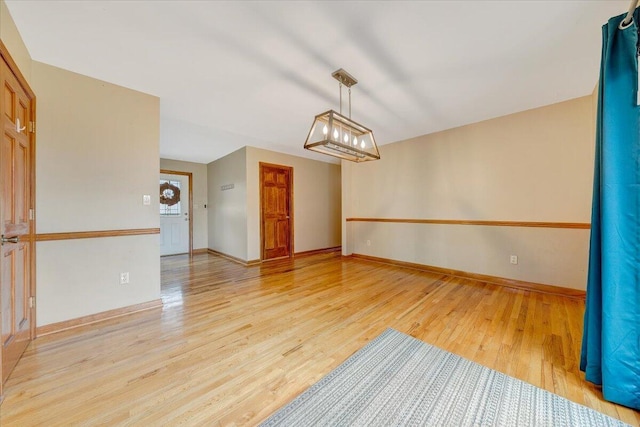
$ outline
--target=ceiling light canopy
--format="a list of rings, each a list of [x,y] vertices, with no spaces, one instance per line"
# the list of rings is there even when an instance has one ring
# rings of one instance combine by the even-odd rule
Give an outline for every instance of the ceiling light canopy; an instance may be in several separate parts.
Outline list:
[[[330,110],[316,116],[312,125],[303,148],[351,161],[360,162],[380,159],[380,157],[374,136],[372,131],[351,119],[351,86],[357,84],[357,80],[341,68],[331,75],[339,81],[340,95],[340,113]],[[342,115],[342,88],[343,84],[349,88],[349,117]]]

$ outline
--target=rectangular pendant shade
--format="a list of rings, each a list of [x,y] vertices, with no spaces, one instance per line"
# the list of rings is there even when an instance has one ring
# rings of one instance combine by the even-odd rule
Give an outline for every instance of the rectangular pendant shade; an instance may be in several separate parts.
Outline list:
[[[332,110],[316,115],[303,148],[351,161],[360,162],[381,159],[371,130]]]

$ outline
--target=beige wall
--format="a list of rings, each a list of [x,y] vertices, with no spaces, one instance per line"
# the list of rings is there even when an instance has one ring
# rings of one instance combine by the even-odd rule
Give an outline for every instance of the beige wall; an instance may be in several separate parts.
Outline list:
[[[40,326],[76,318],[153,300],[160,298],[160,281],[158,239],[158,235],[145,235],[111,238],[81,239],[76,240],[37,242],[37,325]],[[131,282],[126,285],[119,285],[119,272],[129,272]]]
[[[0,0],[0,38],[10,53],[12,58],[29,84],[31,84],[31,57],[14,22],[4,1]]]
[[[73,231],[157,227],[159,223],[158,206],[142,206],[142,194],[151,194],[156,205],[158,201],[157,183],[159,172],[159,157],[157,143],[159,136],[159,102],[158,98],[34,61],[33,66],[33,87],[36,92],[38,113],[37,180],[38,233]]]
[[[36,205],[37,233],[43,233],[159,227],[158,185],[159,165],[159,99],[151,96],[34,61],[32,65],[32,85],[37,97]],[[37,324],[42,325],[158,299],[160,294],[159,248],[157,235],[66,241],[38,242],[37,247]],[[119,285],[120,272],[130,272],[130,285]],[[142,204],[144,194],[152,195],[152,203],[149,207]]]
[[[380,151],[383,160],[364,164],[343,164],[343,190],[343,217],[415,218],[571,222],[590,222],[590,216],[594,147],[593,102],[592,95],[565,102],[383,146]],[[589,230],[529,229],[524,228],[370,223],[349,223],[343,225],[346,237],[345,251],[478,273],[580,289],[585,288]],[[519,265],[510,265],[508,257],[513,254],[519,256]]]
[[[207,165],[198,163],[189,162],[165,159],[160,159],[160,168],[168,170],[192,173],[193,203],[193,212],[191,212],[193,223],[193,249],[203,249],[208,247],[208,229],[207,222],[208,222],[206,205],[208,196],[207,185]]]
[[[331,164],[247,146],[247,224],[248,260],[260,259],[260,226],[259,163],[263,162],[293,167],[294,185],[294,252],[299,252],[341,246],[341,178],[340,165]]]
[[[207,165],[208,175],[208,248],[247,261],[247,201],[246,147],[245,147]],[[233,184],[235,188],[223,191],[220,186]]]

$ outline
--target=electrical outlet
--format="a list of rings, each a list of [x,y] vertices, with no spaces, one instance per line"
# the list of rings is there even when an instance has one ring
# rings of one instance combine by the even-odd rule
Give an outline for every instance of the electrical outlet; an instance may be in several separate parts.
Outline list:
[[[129,272],[123,272],[121,273],[120,274],[120,283],[121,285],[128,284],[129,282]]]
[[[511,255],[510,258],[510,263],[516,265],[518,264],[518,256],[516,255]]]
[[[367,246],[371,246],[371,240],[367,240],[366,242]]]
[[[143,205],[150,205],[151,203],[151,196],[149,195],[143,195]]]

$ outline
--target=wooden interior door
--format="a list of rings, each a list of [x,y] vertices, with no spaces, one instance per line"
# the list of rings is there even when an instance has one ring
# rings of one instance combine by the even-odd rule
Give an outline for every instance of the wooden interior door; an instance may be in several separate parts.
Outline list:
[[[261,226],[262,260],[266,260],[285,257],[291,257],[293,253],[293,218],[292,211],[293,169],[290,167],[260,163]]]
[[[6,380],[33,337],[31,293],[33,242],[33,227],[31,219],[33,214],[32,174],[33,170],[32,152],[33,148],[32,93],[27,93],[5,60],[5,55],[0,63],[0,79],[2,83],[2,92],[0,104],[0,114],[4,135],[0,157],[0,174],[2,181],[0,196],[0,232],[2,236],[0,248],[0,323],[1,337],[0,354],[1,358],[0,397],[2,393],[2,385]]]

